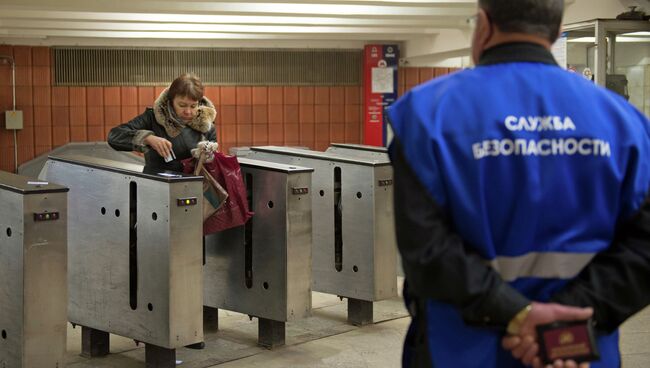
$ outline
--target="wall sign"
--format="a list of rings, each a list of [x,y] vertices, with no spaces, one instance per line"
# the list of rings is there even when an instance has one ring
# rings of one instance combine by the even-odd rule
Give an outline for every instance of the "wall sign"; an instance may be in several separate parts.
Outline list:
[[[384,121],[384,110],[396,100],[398,95],[397,86],[398,81],[397,78],[399,54],[399,50],[397,45],[366,45],[364,51],[364,144],[378,146],[386,146],[386,125]]]

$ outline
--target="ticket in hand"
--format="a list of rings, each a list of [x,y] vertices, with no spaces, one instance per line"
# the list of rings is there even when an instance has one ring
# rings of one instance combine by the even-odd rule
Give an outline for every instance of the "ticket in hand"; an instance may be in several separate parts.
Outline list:
[[[175,158],[176,160],[176,157],[173,150],[170,150],[170,155],[166,157],[164,158],[166,159],[164,159],[166,163],[174,160]]]

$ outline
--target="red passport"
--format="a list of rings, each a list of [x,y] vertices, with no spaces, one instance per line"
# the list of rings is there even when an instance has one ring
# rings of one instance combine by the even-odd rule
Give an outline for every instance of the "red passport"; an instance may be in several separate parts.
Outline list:
[[[560,322],[537,326],[540,348],[540,356],[544,364],[552,364],[556,359],[567,360],[572,360],[578,363],[599,360],[600,356],[596,342],[592,320],[586,321]]]

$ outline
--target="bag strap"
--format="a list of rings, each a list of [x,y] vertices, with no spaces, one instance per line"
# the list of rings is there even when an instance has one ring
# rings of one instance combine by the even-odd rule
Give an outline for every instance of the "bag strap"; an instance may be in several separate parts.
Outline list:
[[[198,176],[200,174],[203,167],[203,165],[206,159],[206,155],[205,152],[201,152],[197,163],[195,167],[194,174],[196,176]]]

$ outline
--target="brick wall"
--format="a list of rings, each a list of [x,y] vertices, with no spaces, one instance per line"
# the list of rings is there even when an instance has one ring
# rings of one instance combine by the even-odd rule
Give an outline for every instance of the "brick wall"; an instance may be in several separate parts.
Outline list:
[[[398,95],[401,96],[412,88],[429,80],[460,70],[460,68],[423,67],[405,67],[399,68],[398,77]]]

